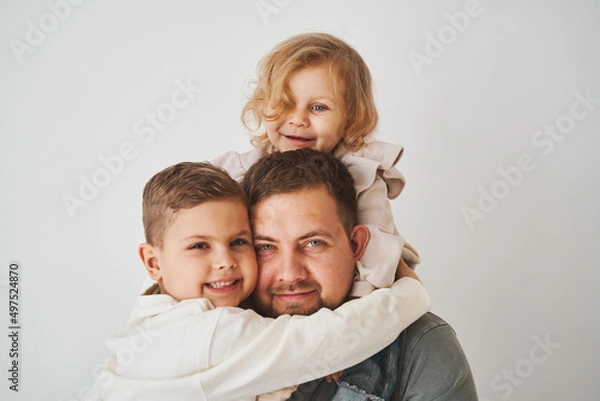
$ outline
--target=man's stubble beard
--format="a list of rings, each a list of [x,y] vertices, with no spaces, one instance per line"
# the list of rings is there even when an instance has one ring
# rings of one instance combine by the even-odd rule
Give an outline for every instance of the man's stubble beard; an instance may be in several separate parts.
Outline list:
[[[276,318],[284,314],[297,315],[310,315],[316,312],[323,307],[333,310],[338,307],[348,299],[352,286],[353,280],[349,283],[348,287],[345,291],[344,297],[340,300],[336,300],[325,302],[321,296],[321,286],[316,283],[312,284],[304,280],[293,284],[286,284],[270,288],[268,293],[269,301],[269,305],[261,305],[259,301],[255,299],[255,302],[260,314],[267,317]],[[308,304],[302,301],[296,302],[289,302],[285,304],[285,308],[282,310],[277,309],[274,303],[275,296],[279,293],[299,291],[297,290],[315,290],[318,295],[316,302],[313,301]]]

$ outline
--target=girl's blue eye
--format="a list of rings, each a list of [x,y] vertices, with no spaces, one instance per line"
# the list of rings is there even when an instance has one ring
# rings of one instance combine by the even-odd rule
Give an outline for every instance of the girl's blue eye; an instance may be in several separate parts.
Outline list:
[[[323,105],[316,105],[312,106],[312,109],[316,111],[323,111],[327,110],[327,107]]]

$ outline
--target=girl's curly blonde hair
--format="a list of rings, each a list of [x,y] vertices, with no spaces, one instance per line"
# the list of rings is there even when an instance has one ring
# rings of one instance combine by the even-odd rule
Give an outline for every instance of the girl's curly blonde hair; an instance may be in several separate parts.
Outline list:
[[[335,92],[340,93],[344,103],[345,117],[347,121],[342,142],[350,151],[356,151],[365,145],[368,137],[374,130],[378,121],[378,115],[373,98],[371,74],[364,60],[354,49],[341,39],[326,33],[306,33],[294,36],[276,45],[260,62],[258,68],[258,78],[254,92],[242,110],[242,122],[251,131],[257,131],[264,122],[276,119],[295,104],[289,89],[289,78],[300,69],[325,63],[329,65]],[[261,147],[268,143],[267,133],[253,135],[251,141],[254,146]]]

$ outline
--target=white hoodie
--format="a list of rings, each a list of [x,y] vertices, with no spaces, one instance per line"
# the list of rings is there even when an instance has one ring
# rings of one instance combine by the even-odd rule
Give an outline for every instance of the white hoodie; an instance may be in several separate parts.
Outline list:
[[[113,401],[138,400],[150,401],[184,400],[253,400],[256,395],[315,379],[350,367],[378,352],[389,344],[408,326],[430,309],[430,299],[424,288],[418,281],[407,277],[399,280],[389,288],[377,290],[365,297],[347,302],[333,311],[323,308],[310,316],[284,315],[275,319],[262,317],[253,311],[234,307],[215,307],[205,298],[179,301],[165,294],[139,296],[131,315],[127,329],[121,334],[106,340],[110,354],[88,400]]]

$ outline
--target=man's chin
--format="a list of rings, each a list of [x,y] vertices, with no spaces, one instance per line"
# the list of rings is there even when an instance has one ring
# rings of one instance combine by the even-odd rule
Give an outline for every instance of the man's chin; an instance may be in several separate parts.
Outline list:
[[[313,304],[311,305],[301,304],[291,303],[293,304],[279,305],[274,305],[271,309],[272,316],[276,317],[284,314],[297,315],[310,315],[316,312],[321,309],[322,305],[317,305]]]

